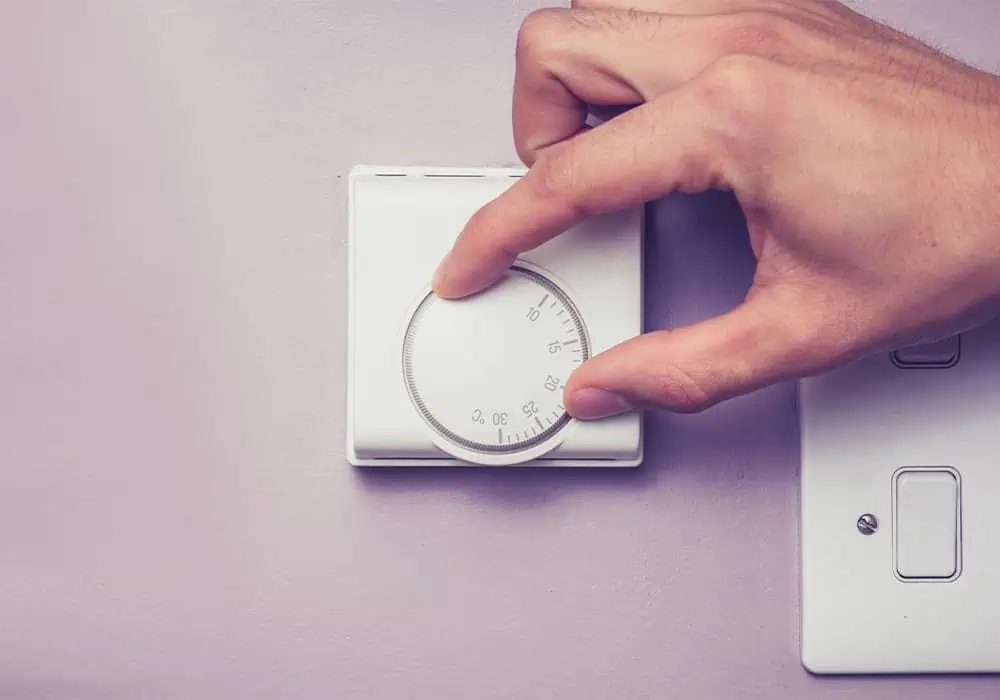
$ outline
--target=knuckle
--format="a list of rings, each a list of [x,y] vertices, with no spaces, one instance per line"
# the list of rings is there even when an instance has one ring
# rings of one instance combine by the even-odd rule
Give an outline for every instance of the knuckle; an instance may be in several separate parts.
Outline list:
[[[722,48],[729,53],[750,53],[767,56],[779,54],[789,47],[792,36],[798,27],[796,23],[779,14],[763,11],[752,11],[731,15],[727,27],[721,33]]]
[[[538,199],[567,208],[576,216],[587,216],[586,212],[576,196],[575,181],[577,177],[572,148],[566,143],[550,147],[538,157],[530,171],[534,194]]]
[[[762,91],[768,78],[770,63],[749,53],[731,53],[719,59],[706,70],[700,82],[703,96],[717,102],[728,104]]]
[[[706,381],[699,381],[689,372],[675,365],[667,365],[659,370],[654,377],[653,389],[656,401],[668,409],[677,412],[698,412],[711,407],[718,401],[715,395],[708,390]]]
[[[566,29],[568,18],[568,11],[564,8],[547,7],[534,10],[527,15],[523,21],[517,34],[516,47],[516,55],[519,60],[531,60],[545,55],[552,45],[554,37],[558,37]]]
[[[780,82],[777,67],[769,60],[745,53],[737,53],[722,57],[709,67],[692,85],[694,101],[711,115],[714,128],[719,131],[721,136],[737,137],[748,133],[759,133],[762,128],[772,121],[772,105],[781,103],[776,93]]]

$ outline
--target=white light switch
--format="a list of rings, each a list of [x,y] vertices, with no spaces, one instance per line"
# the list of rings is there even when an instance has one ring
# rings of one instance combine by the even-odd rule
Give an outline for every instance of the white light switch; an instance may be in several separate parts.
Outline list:
[[[901,578],[909,581],[920,580],[943,580],[955,578],[959,571],[959,519],[960,515],[959,480],[955,472],[948,469],[908,469],[898,471],[895,481],[895,548],[896,570]]]
[[[995,496],[1000,492],[1000,473],[996,457],[1000,449],[1000,320],[948,341],[907,349],[904,355],[916,362],[902,365],[894,353],[877,354],[800,383],[801,470],[802,664],[816,674],[1000,673],[1000,515]]]
[[[356,466],[430,466],[443,465],[632,467],[642,463],[641,415],[633,413],[589,423],[570,418],[563,404],[564,387],[572,372],[595,354],[642,333],[642,249],[643,215],[641,208],[590,219],[520,257],[497,285],[462,300],[445,300],[432,293],[428,285],[437,266],[473,213],[513,185],[525,172],[523,168],[426,168],[356,167],[349,178],[349,263],[347,459]]]

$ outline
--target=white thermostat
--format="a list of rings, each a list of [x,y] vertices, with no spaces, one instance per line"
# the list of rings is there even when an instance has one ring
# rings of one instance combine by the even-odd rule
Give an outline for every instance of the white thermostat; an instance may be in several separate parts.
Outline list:
[[[1000,673],[1000,510],[996,502],[1000,487],[1000,322],[937,342],[874,356],[799,383],[802,439],[801,493],[802,663],[816,674]]]
[[[524,168],[435,168],[358,166],[349,176],[349,265],[347,459],[354,466],[443,466],[447,465],[597,467],[636,467],[643,459],[642,416],[630,413],[598,421],[578,421],[568,414],[562,402],[568,377],[591,356],[642,333],[642,207],[588,220],[518,258],[496,285],[459,301],[442,299],[430,290],[431,276],[471,216],[523,176]]]

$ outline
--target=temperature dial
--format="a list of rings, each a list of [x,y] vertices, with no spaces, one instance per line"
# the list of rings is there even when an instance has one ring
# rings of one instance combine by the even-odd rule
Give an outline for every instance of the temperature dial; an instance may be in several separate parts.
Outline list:
[[[558,446],[572,420],[563,405],[563,391],[570,374],[590,357],[590,345],[584,321],[562,286],[535,266],[520,262],[511,267],[500,281],[488,289],[465,299],[446,300],[429,291],[416,307],[404,336],[402,360],[405,385],[413,404],[434,433],[434,444],[458,459],[485,465],[515,464],[536,458]]]

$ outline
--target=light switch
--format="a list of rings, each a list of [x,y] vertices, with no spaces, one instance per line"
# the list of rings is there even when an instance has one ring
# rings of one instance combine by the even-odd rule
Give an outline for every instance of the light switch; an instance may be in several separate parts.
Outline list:
[[[997,456],[1000,446],[1000,318],[961,334],[961,360],[946,370],[904,371],[880,352],[799,382],[801,449],[801,656],[803,665],[815,674],[889,674],[1000,673],[1000,545],[1000,509],[996,504],[1000,478]],[[911,360],[948,362],[956,349],[954,338],[943,345],[908,350]]]
[[[897,575],[906,580],[947,580],[955,578],[959,573],[960,533],[960,497],[959,480],[955,472],[949,469],[903,469],[897,472],[895,483],[895,559]]]
[[[577,421],[564,409],[564,389],[572,373],[592,356],[642,333],[642,206],[582,221],[552,240],[522,254],[496,284],[468,298],[444,301],[428,286],[436,268],[472,215],[518,182],[524,168],[439,168],[358,166],[350,173],[348,211],[348,304],[347,461],[356,466],[471,466],[635,467],[644,455],[641,415],[635,411],[601,421]]]

